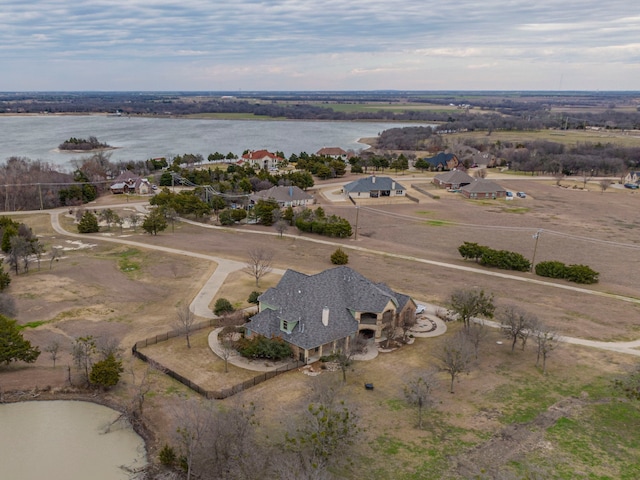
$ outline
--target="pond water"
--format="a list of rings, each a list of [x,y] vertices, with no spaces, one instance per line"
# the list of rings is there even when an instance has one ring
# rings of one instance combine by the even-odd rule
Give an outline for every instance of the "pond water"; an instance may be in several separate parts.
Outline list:
[[[20,479],[75,480],[125,480],[132,477],[121,466],[137,469],[147,464],[144,442],[128,425],[117,422],[106,433],[105,428],[119,416],[119,412],[97,404],[78,401],[35,401],[0,405],[0,478],[8,480]]]
[[[375,137],[384,130],[411,125],[383,122],[284,121],[260,120],[211,120],[176,118],[112,117],[104,115],[79,116],[67,115],[36,116],[0,116],[0,163],[13,156],[45,161],[68,171],[72,170],[72,160],[81,159],[91,155],[57,151],[57,147],[70,137],[81,138],[96,137],[99,141],[117,148],[108,152],[112,161],[134,161],[185,154],[201,154],[206,159],[209,154],[216,152],[226,154],[230,152],[239,156],[247,149],[253,150],[264,149],[283,152],[287,157],[301,152],[314,153],[324,147],[340,147],[344,149],[357,151],[369,147],[357,141],[362,137]]]

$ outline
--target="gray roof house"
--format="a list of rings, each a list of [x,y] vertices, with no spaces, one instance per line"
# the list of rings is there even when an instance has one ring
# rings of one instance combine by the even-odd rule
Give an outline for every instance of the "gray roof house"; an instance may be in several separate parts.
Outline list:
[[[460,188],[460,193],[467,198],[474,199],[489,199],[504,198],[506,195],[506,190],[494,181],[485,179],[476,179],[471,183]]]
[[[347,184],[343,187],[343,192],[345,196],[355,198],[359,197],[364,198],[370,197],[371,198],[386,197],[405,196],[406,192],[406,188],[389,177],[377,177],[373,174],[372,176],[361,178]]]
[[[313,204],[315,201],[314,197],[304,191],[296,186],[275,186],[265,190],[263,190],[256,192],[250,196],[251,203],[256,203],[260,200],[275,200],[281,207],[296,206],[304,206]]]
[[[467,185],[473,182],[475,179],[465,172],[458,170],[452,170],[434,176],[433,183],[441,188],[458,189],[463,186]]]
[[[415,315],[416,304],[410,297],[393,291],[383,283],[374,283],[349,267],[340,266],[310,276],[293,270],[287,270],[276,287],[270,288],[259,297],[259,311],[246,326],[247,336],[262,335],[269,338],[280,337],[292,346],[296,359],[309,363],[333,352],[338,348],[348,348],[350,342],[360,331],[365,336],[381,339],[383,327],[400,325],[405,319]]]

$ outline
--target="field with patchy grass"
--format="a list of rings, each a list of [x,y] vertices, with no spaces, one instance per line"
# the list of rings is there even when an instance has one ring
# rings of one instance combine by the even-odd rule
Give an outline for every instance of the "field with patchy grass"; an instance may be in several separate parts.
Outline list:
[[[340,395],[356,407],[365,430],[347,478],[405,479],[454,478],[521,478],[536,472],[542,478],[637,478],[640,447],[633,433],[640,427],[639,405],[616,399],[609,381],[637,360],[632,357],[567,344],[551,354],[546,377],[536,368],[533,347],[511,353],[496,330],[490,332],[470,373],[455,384],[455,394],[448,393],[446,376],[441,373],[425,430],[416,429],[415,411],[404,400],[403,386],[413,376],[438,365],[434,356],[446,337],[416,339],[415,343],[367,362],[355,362],[342,386],[339,373],[325,372],[313,378],[295,370],[259,385],[227,401],[259,404],[261,425],[275,438],[313,399],[313,392],[325,382],[340,384]],[[272,228],[251,226],[220,230],[181,223],[157,236],[115,227],[101,235],[103,239],[122,239],[246,261],[249,248],[267,244],[274,252],[274,266],[314,273],[332,266],[328,258],[339,244],[349,255],[349,265],[371,279],[413,296],[416,300],[444,305],[454,288],[482,288],[495,295],[497,305],[513,303],[533,313],[564,335],[601,340],[628,340],[640,338],[640,304],[556,287],[568,284],[554,279],[534,284],[530,273],[514,273],[505,278],[461,258],[456,249],[465,240],[496,248],[517,251],[531,259],[535,243],[532,234],[541,230],[535,259],[588,264],[600,273],[601,282],[586,289],[637,299],[640,261],[640,224],[636,220],[640,194],[612,187],[603,193],[592,183],[587,191],[564,181],[558,187],[553,180],[495,176],[507,189],[527,192],[527,199],[474,202],[440,190],[435,200],[410,187],[421,182],[429,190],[429,176],[415,173],[396,177],[420,202],[360,207],[357,238],[325,243],[309,242],[316,237],[290,232],[284,237],[257,235],[250,230],[275,233]],[[0,372],[1,390],[65,386],[72,339],[83,334],[118,339],[129,364],[128,352],[133,342],[176,328],[176,305],[191,300],[214,270],[215,264],[179,255],[160,254],[143,246],[117,245],[97,240],[64,238],[51,230],[47,215],[18,217],[32,226],[45,245],[66,247],[65,255],[49,269],[47,261],[27,274],[13,277],[10,291],[17,301],[19,321],[27,338],[42,348],[54,340],[60,342],[62,352],[55,368],[44,352],[34,366],[11,365]],[[194,335],[191,350],[182,337],[148,348],[165,363],[210,388],[237,383],[255,374],[232,367],[225,374],[223,362],[208,349],[205,330]],[[160,428],[171,414],[171,407],[191,392],[159,373],[154,373],[149,413],[160,439],[168,434]],[[223,296],[241,309],[255,286],[251,277],[241,272],[232,274],[216,298]],[[345,204],[331,204],[323,197],[321,184],[315,194],[325,210],[355,221],[355,207]],[[111,396],[126,399],[128,375]],[[278,277],[270,273],[257,290],[276,284]],[[65,215],[63,225],[72,232],[74,219]],[[141,362],[131,362],[134,372],[145,369]],[[363,389],[365,381],[375,384],[373,392]],[[112,205],[120,214],[130,207]],[[459,327],[451,323],[449,336]]]

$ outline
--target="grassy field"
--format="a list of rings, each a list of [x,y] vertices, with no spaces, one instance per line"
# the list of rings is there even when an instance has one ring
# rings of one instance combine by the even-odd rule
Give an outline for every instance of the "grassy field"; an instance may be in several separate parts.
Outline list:
[[[639,468],[640,446],[635,433],[640,427],[639,404],[620,400],[611,387],[611,380],[636,362],[635,357],[565,344],[550,356],[547,375],[540,374],[533,345],[511,353],[498,331],[491,329],[470,372],[455,383],[455,394],[449,394],[446,374],[441,372],[424,429],[416,428],[416,411],[406,403],[403,388],[412,377],[439,366],[435,356],[444,341],[460,327],[450,323],[445,337],[415,339],[414,343],[366,362],[354,362],[343,385],[339,371],[312,377],[294,370],[221,402],[260,405],[260,428],[276,442],[290,420],[302,415],[318,387],[335,384],[340,396],[355,408],[365,429],[353,457],[354,467],[343,473],[346,478],[399,479],[477,478],[637,478]],[[640,224],[635,220],[640,196],[622,189],[575,188],[563,179],[566,188],[556,186],[554,181],[502,176],[499,181],[512,191],[527,191],[526,200],[473,202],[443,191],[437,200],[415,194],[421,202],[360,209],[358,240],[337,240],[349,255],[349,265],[366,276],[422,301],[443,305],[454,288],[481,287],[496,295],[497,304],[513,303],[533,312],[564,335],[603,340],[638,339],[640,308],[637,304],[477,273],[459,271],[391,256],[397,253],[463,266],[476,266],[461,259],[456,248],[464,240],[532,255],[531,233],[543,228],[536,258],[588,264],[602,273],[595,290],[637,297],[638,272],[637,235]],[[141,374],[146,365],[132,360],[127,353],[134,342],[176,328],[176,306],[193,298],[216,266],[187,256],[160,254],[143,247],[90,240],[71,242],[51,230],[46,214],[19,217],[33,227],[48,249],[55,244],[69,248],[50,272],[44,260],[42,270],[12,277],[11,292],[15,297],[26,337],[41,348],[56,339],[63,347],[55,370],[44,353],[34,366],[14,365],[4,368],[0,378],[3,390],[66,385],[65,365],[72,365],[69,353],[72,339],[80,335],[111,336],[121,344],[128,368],[122,383],[110,395],[126,399],[131,370]],[[250,234],[243,226],[232,230],[215,230],[179,223],[174,231],[153,236],[114,227],[102,236],[244,260],[248,249],[267,242],[274,251],[274,266],[313,273],[332,266],[328,258],[337,246],[309,243],[300,235],[281,238]],[[223,361],[213,355],[207,344],[208,329],[194,334],[190,350],[182,337],[147,348],[153,356],[207,388],[221,388],[251,378],[255,373],[233,367],[225,374]],[[155,371],[147,415],[157,429],[158,447],[172,433],[163,430],[173,405],[194,393]],[[251,277],[240,272],[232,274],[214,299],[224,296],[241,309],[253,289],[262,291],[278,281],[277,275],[269,274],[257,289]],[[325,210],[355,221],[353,206],[328,204],[317,190],[315,194]],[[399,179],[408,185],[429,181],[429,176],[416,173]],[[62,226],[74,232],[73,218],[62,216]],[[375,385],[373,392],[362,388],[369,381]],[[127,215],[124,206],[117,213]]]

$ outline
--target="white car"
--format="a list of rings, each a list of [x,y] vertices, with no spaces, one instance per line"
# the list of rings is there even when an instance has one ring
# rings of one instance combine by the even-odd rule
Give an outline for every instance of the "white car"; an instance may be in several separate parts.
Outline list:
[[[424,313],[426,310],[426,306],[421,304],[418,304],[416,310],[416,315],[418,315]]]

